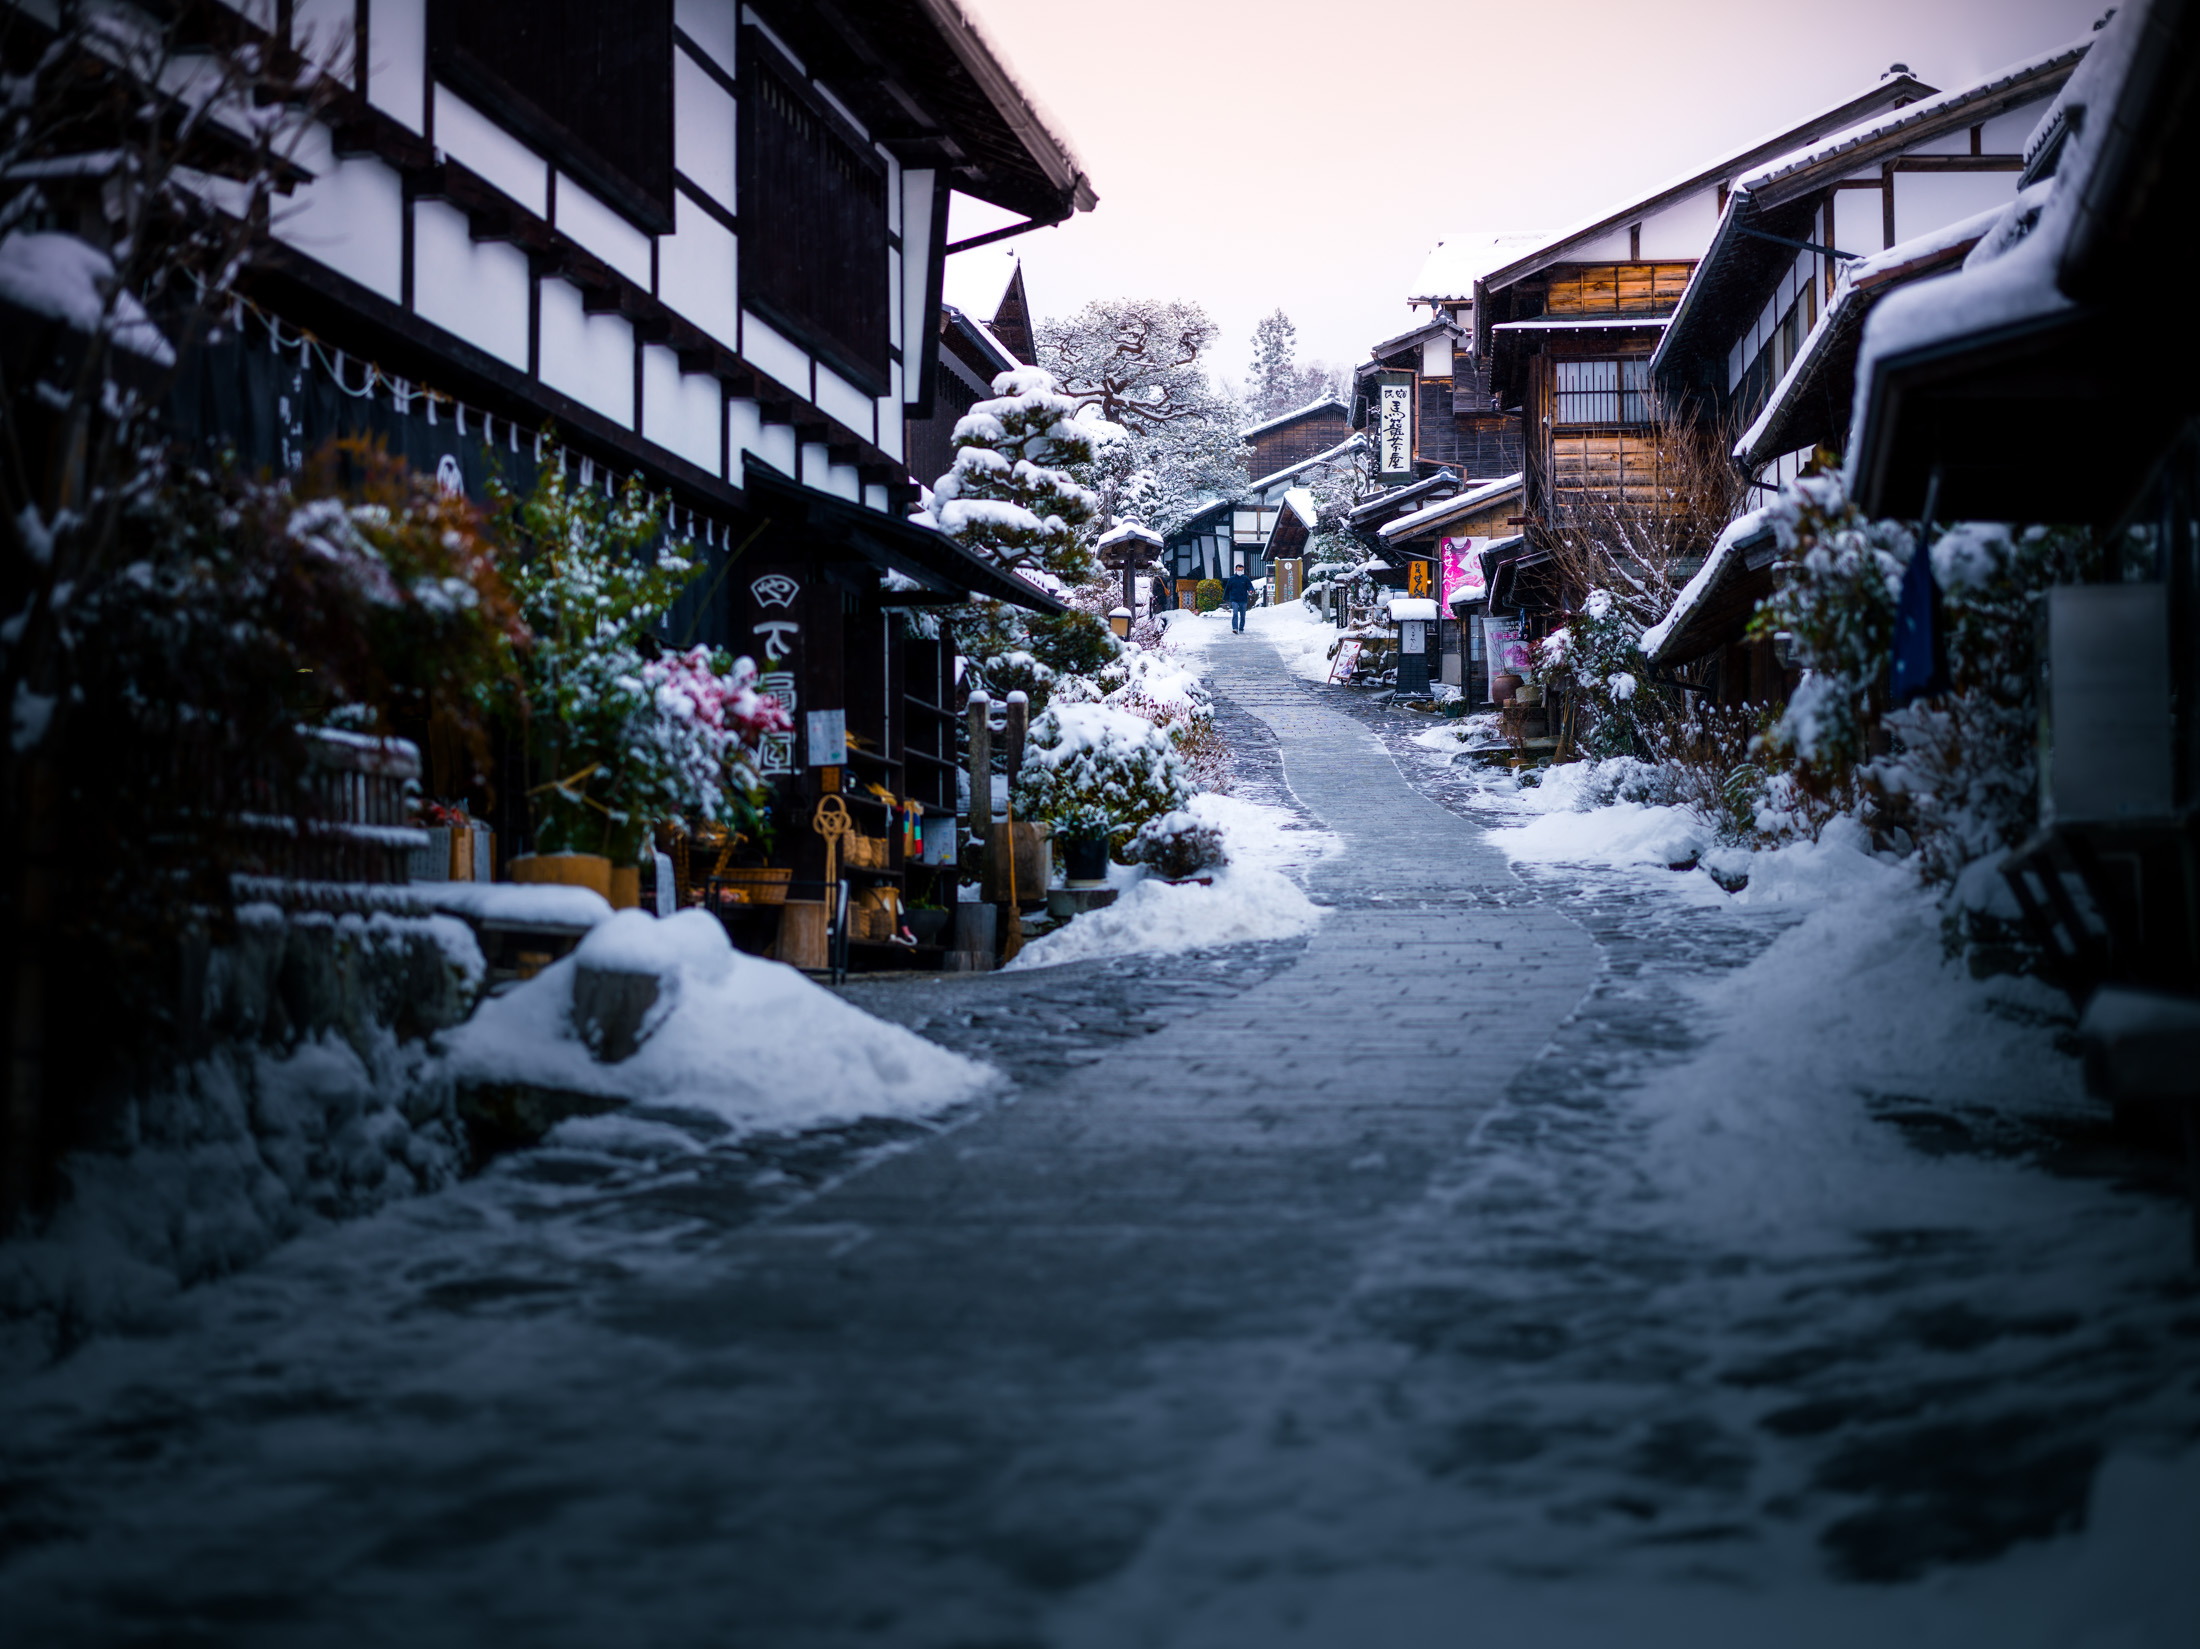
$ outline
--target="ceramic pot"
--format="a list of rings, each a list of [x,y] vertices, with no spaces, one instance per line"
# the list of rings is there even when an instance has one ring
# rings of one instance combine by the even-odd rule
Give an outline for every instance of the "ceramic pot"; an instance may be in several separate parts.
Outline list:
[[[920,944],[935,945],[940,943],[954,912],[944,909],[910,909],[904,915],[905,925]]]
[[[1073,885],[1103,885],[1107,879],[1108,845],[1106,836],[1065,838],[1063,846],[1066,880]]]
[[[1516,674],[1508,671],[1500,674],[1494,678],[1492,693],[1493,702],[1500,704],[1512,702],[1515,694],[1523,684],[1523,678]]]

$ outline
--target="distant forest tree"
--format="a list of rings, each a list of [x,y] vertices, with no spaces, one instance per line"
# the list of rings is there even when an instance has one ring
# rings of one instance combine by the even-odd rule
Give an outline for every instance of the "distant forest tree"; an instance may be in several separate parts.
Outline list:
[[[1321,362],[1312,363],[1302,369],[1296,365],[1296,326],[1280,307],[1257,324],[1247,388],[1247,414],[1256,423],[1301,408],[1338,391],[1340,374]]]

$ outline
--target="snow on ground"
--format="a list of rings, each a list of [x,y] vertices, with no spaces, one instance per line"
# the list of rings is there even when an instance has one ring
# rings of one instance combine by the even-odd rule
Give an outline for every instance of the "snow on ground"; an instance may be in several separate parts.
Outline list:
[[[854,1008],[789,966],[737,952],[712,914],[693,909],[663,920],[637,911],[623,911],[592,931],[572,955],[505,996],[490,1000],[447,1038],[446,1069],[461,1082],[519,1082],[716,1117],[740,1132],[789,1131],[830,1125],[865,1116],[913,1116],[935,1112],[974,1096],[993,1079],[990,1070]],[[574,975],[587,967],[657,976],[659,995],[643,1022],[641,1047],[625,1060],[605,1064],[594,1057],[572,1020]]]
[[[1253,609],[1247,614],[1247,633],[1257,633],[1274,645],[1290,671],[1305,679],[1326,683],[1332,670],[1328,650],[1338,634],[1334,626],[1315,616],[1301,601]],[[1183,608],[1162,615],[1167,627],[1167,651],[1195,655],[1214,645],[1227,645],[1233,639],[1227,608],[1202,615]]]
[[[1341,845],[1333,835],[1304,826],[1290,810],[1223,794],[1205,793],[1192,799],[1190,812],[1222,831],[1231,862],[1213,873],[1212,885],[1174,884],[1148,875],[1143,867],[1117,867],[1112,879],[1121,890],[1115,903],[1083,914],[1025,946],[1009,966],[1018,970],[1142,952],[1176,952],[1251,941],[1295,938],[1312,930],[1322,916],[1288,872],[1313,863]]]

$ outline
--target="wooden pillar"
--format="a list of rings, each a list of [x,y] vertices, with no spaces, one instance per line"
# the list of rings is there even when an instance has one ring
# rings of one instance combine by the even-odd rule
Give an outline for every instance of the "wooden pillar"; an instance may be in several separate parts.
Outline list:
[[[991,752],[990,701],[984,693],[971,693],[967,709],[969,736],[970,790],[968,826],[974,838],[982,842],[987,837],[991,816]]]
[[[1022,764],[1029,720],[1029,698],[1021,689],[1010,693],[1006,702],[1006,723],[1004,733],[1004,768],[1012,788]]]

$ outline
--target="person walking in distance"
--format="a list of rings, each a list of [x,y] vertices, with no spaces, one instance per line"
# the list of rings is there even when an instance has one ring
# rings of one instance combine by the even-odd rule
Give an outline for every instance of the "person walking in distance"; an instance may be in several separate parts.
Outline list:
[[[1223,581],[1223,594],[1231,610],[1233,633],[1242,633],[1245,628],[1247,608],[1252,598],[1252,581],[1241,568]]]

